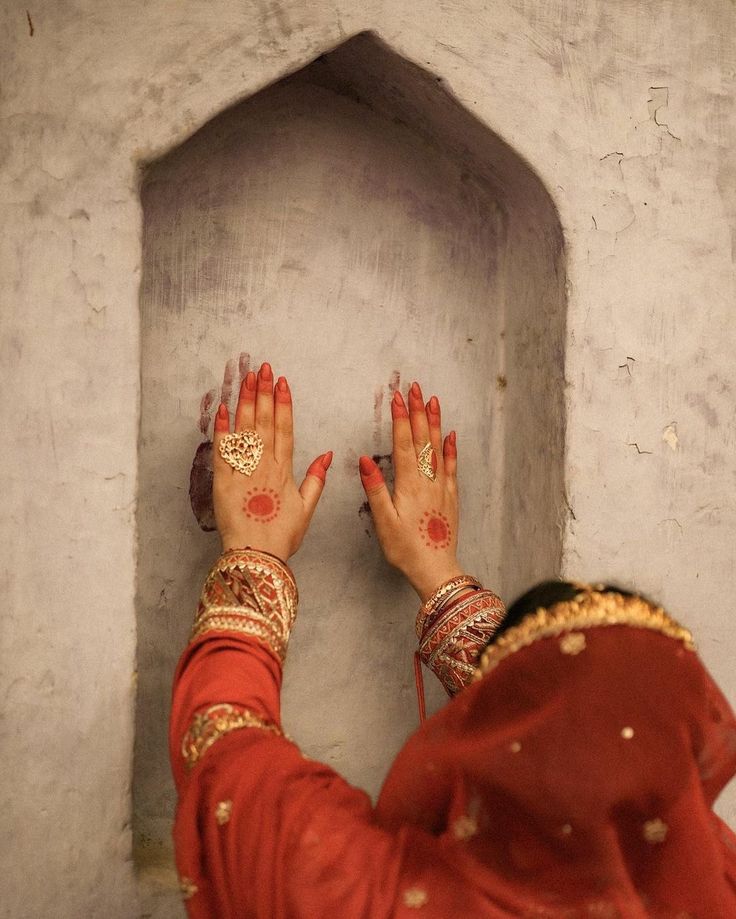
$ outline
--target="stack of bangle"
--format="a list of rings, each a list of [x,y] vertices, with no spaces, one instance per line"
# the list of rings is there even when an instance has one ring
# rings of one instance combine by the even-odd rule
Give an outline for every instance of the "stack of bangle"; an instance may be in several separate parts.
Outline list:
[[[493,591],[486,589],[473,577],[459,576],[441,584],[422,606],[417,617],[416,626],[419,642],[418,655],[420,660],[436,674],[450,695],[454,695],[472,680],[480,656],[500,624],[505,614],[504,604]]]
[[[452,578],[440,585],[421,606],[417,614],[415,626],[417,636],[421,639],[423,633],[437,615],[447,608],[450,604],[460,593],[469,589],[476,591],[482,589],[482,584],[474,577],[467,575],[461,575]]]

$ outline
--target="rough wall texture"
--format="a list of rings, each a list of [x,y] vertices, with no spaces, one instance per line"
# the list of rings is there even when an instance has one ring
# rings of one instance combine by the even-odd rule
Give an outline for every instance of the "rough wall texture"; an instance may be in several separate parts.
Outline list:
[[[217,113],[364,30],[374,30],[400,55],[442,77],[460,102],[533,166],[554,199],[565,235],[567,280],[565,516],[562,569],[567,574],[620,581],[656,596],[697,633],[704,658],[733,701],[736,696],[730,597],[735,572],[733,319],[736,204],[734,91],[736,12],[729,2],[523,2],[393,2],[275,3],[51,2],[34,9],[8,3],[2,10],[1,195],[7,217],[0,232],[5,493],[0,744],[5,765],[0,807],[4,845],[2,914],[9,917],[139,916],[131,852],[131,790],[135,681],[135,522],[141,365],[139,294],[143,238],[138,166],[177,146]],[[143,915],[168,915],[170,899],[162,886],[160,897],[146,895]],[[505,426],[523,418],[523,399],[513,399],[510,367]],[[535,555],[538,535],[518,533],[514,550]],[[719,809],[736,823],[736,799],[726,792]]]
[[[414,636],[411,592],[382,560],[356,472],[359,453],[374,453],[390,478],[390,400],[393,390],[418,377],[429,391],[442,393],[447,423],[465,431],[461,484],[466,511],[462,537],[466,565],[505,594],[559,567],[561,546],[564,290],[558,282],[561,232],[553,204],[531,172],[481,124],[461,111],[434,78],[394,55],[370,36],[359,36],[304,70],[225,113],[147,170],[143,186],[142,381],[139,471],[138,718],[134,796],[139,858],[147,864],[169,837],[173,805],[165,734],[172,672],[187,633],[199,588],[215,551],[216,536],[200,533],[214,523],[207,511],[207,443],[201,444],[221,395],[234,405],[243,373],[268,355],[290,376],[297,404],[299,470],[328,445],[337,448],[330,483],[306,546],[292,563],[299,581],[302,613],[292,642],[285,682],[284,720],[311,757],[328,761],[354,782],[376,794],[391,759],[416,724],[412,662]],[[526,405],[525,422],[504,427],[506,391]],[[512,535],[538,533],[535,553],[519,552]],[[234,348],[249,348],[227,362],[221,389],[215,375]],[[190,508],[185,489],[194,451]],[[514,460],[544,454],[545,463]],[[445,701],[433,678],[434,702]]]

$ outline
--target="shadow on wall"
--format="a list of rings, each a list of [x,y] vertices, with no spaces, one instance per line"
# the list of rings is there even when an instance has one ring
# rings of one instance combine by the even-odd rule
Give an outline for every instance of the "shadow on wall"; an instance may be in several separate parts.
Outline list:
[[[134,791],[139,864],[166,857],[174,800],[167,759],[166,732],[172,671],[186,639],[201,581],[218,550],[208,504],[207,469],[211,417],[221,397],[233,404],[243,372],[267,359],[290,377],[297,411],[297,470],[323,449],[335,449],[336,461],[309,540],[294,560],[302,601],[288,666],[284,705],[286,726],[310,755],[327,761],[374,794],[392,757],[416,722],[411,674],[414,599],[380,557],[356,473],[357,457],[368,451],[390,464],[390,394],[415,379],[442,398],[446,426],[458,429],[463,502],[462,561],[508,599],[535,580],[559,573],[563,495],[564,260],[561,229],[553,203],[538,178],[513,150],[457,103],[440,79],[398,56],[369,32],[355,37],[308,66],[219,115],[180,146],[146,168],[143,181],[142,394],[140,453],[137,734]]]

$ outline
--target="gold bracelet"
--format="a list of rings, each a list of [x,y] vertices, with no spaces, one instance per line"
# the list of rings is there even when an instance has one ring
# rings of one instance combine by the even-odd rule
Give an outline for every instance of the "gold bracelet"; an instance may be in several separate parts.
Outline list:
[[[470,590],[475,593],[482,588],[472,585],[461,585],[448,593],[436,607],[435,611],[438,615],[448,609],[455,601],[457,597],[465,591]]]
[[[422,605],[419,610],[416,619],[415,626],[417,634],[420,638],[425,621],[430,614],[435,611],[437,602],[448,593],[459,587],[472,586],[481,589],[483,584],[474,577],[467,575],[456,576],[441,584]]]
[[[269,553],[247,548],[226,550],[217,560],[204,583],[197,612],[190,636],[190,642],[207,632],[232,631],[258,638],[265,643],[283,663],[291,629],[297,614],[298,592],[292,572],[283,562]]]

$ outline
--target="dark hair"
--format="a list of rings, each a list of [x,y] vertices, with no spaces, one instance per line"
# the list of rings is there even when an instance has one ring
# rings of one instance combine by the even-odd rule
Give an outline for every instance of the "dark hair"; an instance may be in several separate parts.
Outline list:
[[[559,602],[571,600],[584,589],[580,583],[558,580],[548,580],[538,584],[518,598],[507,608],[506,616],[492,638],[490,643],[497,639],[500,635],[517,624],[528,614],[534,612],[540,607],[547,608]],[[624,596],[640,596],[647,601],[643,595],[634,593],[614,585],[595,585],[601,593],[618,593]]]

